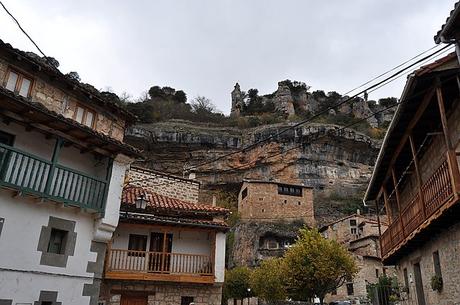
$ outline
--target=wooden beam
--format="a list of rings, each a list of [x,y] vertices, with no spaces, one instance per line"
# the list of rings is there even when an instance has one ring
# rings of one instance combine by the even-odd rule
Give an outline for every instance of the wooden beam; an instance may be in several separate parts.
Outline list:
[[[425,202],[422,190],[422,180],[419,168],[417,153],[415,145],[413,138],[412,133],[409,135],[409,139],[412,155],[412,156],[415,168],[417,183],[417,190],[419,194],[419,199],[422,205],[422,210],[424,218],[425,220],[426,216]]]
[[[390,225],[393,221],[393,217],[391,208],[388,201],[388,195],[384,187],[382,186],[383,193],[384,199],[384,204],[386,211],[386,213],[389,219],[389,220]]]
[[[391,172],[393,180],[395,193],[397,202],[399,219],[399,222],[400,220],[403,231],[403,235],[405,236],[404,224],[403,223],[401,215],[402,212],[401,207],[399,190],[398,190],[396,174],[395,173],[394,168],[391,168]]]
[[[460,190],[460,173],[456,156],[455,149],[452,144],[449,131],[448,123],[446,115],[445,106],[442,93],[442,89],[438,86],[436,89],[438,105],[438,109],[439,109],[445,142],[447,149],[447,158],[450,176],[451,176],[452,185],[455,196],[456,196]]]

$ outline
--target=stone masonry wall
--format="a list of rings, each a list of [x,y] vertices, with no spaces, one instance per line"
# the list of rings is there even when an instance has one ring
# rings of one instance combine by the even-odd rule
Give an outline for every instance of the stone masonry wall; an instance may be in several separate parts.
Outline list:
[[[96,112],[96,117],[95,130],[113,138],[119,141],[123,141],[125,125],[125,121],[112,115],[103,109],[78,100],[69,92],[65,92],[58,88],[51,85],[45,81],[32,75],[32,73],[26,73],[27,75],[31,75],[33,79],[31,94],[32,101],[41,103],[48,109],[64,116],[72,119],[76,110],[77,102],[92,109]],[[0,85],[5,86],[7,79],[7,75],[9,67],[8,63],[0,58]]]
[[[300,219],[304,220],[306,224],[313,228],[315,224],[313,205],[313,189],[302,187],[302,196],[295,196],[278,194],[278,183],[244,182],[239,195],[238,206],[238,210],[242,220],[275,221],[283,220],[290,221]],[[242,192],[247,188],[247,197],[242,198]]]
[[[105,281],[102,286],[100,301],[105,301],[107,305],[120,305],[122,297],[129,297],[130,294],[142,295],[147,297],[148,305],[181,305],[181,297],[192,297],[195,305],[221,305],[222,286],[205,285],[195,284],[160,283],[140,282],[127,281],[117,282],[111,282]]]
[[[447,305],[459,304],[460,296],[460,272],[460,222],[448,228],[431,237],[430,241],[410,253],[397,263],[398,277],[400,285],[404,285],[404,269],[407,269],[409,281],[409,293],[404,293],[401,305],[417,305],[417,295],[415,285],[414,268],[413,264],[419,262],[421,268],[423,288],[426,302],[426,304]],[[432,290],[431,285],[431,278],[435,273],[434,269],[433,254],[436,250],[439,252],[441,271],[443,282],[443,288],[440,293]]]
[[[200,186],[199,182],[170,175],[163,174],[159,172],[137,167],[131,167],[128,176],[128,182],[133,185],[143,187],[149,188],[162,195],[193,203],[198,203],[198,198]]]

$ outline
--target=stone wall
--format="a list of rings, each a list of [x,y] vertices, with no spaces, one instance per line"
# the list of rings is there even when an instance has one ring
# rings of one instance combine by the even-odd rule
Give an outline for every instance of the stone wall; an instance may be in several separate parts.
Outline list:
[[[125,281],[115,282],[106,280],[102,285],[100,301],[105,301],[107,305],[121,305],[121,299],[133,295],[146,297],[148,301],[148,305],[181,305],[181,297],[192,297],[195,305],[221,305],[222,286],[218,285],[185,284],[171,283],[161,283],[143,282]]]
[[[311,227],[315,226],[314,212],[313,207],[313,189],[301,186],[302,192],[302,196],[283,195],[278,193],[278,183],[252,182],[244,182],[239,195],[238,204],[238,211],[242,220],[278,221],[283,220],[291,221],[298,220],[303,220],[307,225]],[[243,198],[242,193],[247,191],[247,196]]]
[[[335,240],[340,243],[345,244],[351,241],[361,237],[372,235],[378,235],[378,228],[377,221],[371,218],[368,218],[362,215],[352,215],[354,216],[346,217],[339,221],[330,224],[322,228],[323,235],[327,238]],[[381,223],[381,229],[383,233],[386,230],[387,226]],[[357,225],[352,226],[350,221],[354,220]],[[352,234],[352,229],[356,229],[356,234]],[[361,224],[361,231],[358,226]]]
[[[159,172],[138,167],[131,167],[127,180],[131,185],[149,188],[162,195],[194,203],[198,203],[198,198],[200,186],[200,183],[196,181],[166,174]]]
[[[104,109],[98,106],[79,100],[69,91],[64,91],[50,84],[46,81],[33,75],[34,74],[27,70],[25,74],[30,75],[33,79],[31,94],[31,100],[42,104],[48,109],[64,116],[65,117],[73,119],[76,109],[78,103],[95,111],[96,115],[95,130],[113,138],[119,141],[123,141],[125,125],[125,121]],[[6,84],[9,65],[6,61],[0,58],[0,80],[2,87]],[[21,69],[16,70],[21,71]]]
[[[460,299],[460,272],[460,222],[448,228],[441,231],[437,234],[432,236],[430,240],[415,250],[404,256],[404,258],[397,262],[397,267],[399,283],[404,286],[404,269],[407,269],[409,281],[409,293],[404,293],[401,305],[417,305],[417,295],[415,286],[414,267],[414,263],[419,263],[421,268],[423,288],[426,302],[426,304],[447,305],[458,304]],[[443,281],[443,288],[441,292],[433,291],[431,287],[431,277],[435,275],[433,257],[435,251],[439,251],[440,264]]]

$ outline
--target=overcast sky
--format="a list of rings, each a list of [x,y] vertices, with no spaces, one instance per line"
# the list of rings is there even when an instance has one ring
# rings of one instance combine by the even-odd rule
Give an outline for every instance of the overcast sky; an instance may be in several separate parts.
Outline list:
[[[287,79],[304,81],[315,90],[346,92],[376,75],[433,46],[433,36],[445,21],[456,0],[216,0],[112,1],[16,0],[2,0],[47,55],[59,59],[61,72],[77,71],[82,80],[100,89],[110,87],[115,93],[128,92],[135,98],[154,85],[169,86],[184,90],[190,99],[198,95],[203,95],[211,99],[222,112],[229,113],[231,100],[230,93],[236,81],[244,90],[257,87],[262,95],[276,90],[278,81]],[[18,48],[37,52],[4,11],[0,11],[0,38]],[[404,78],[371,94],[370,99],[393,95],[399,97],[404,83]]]

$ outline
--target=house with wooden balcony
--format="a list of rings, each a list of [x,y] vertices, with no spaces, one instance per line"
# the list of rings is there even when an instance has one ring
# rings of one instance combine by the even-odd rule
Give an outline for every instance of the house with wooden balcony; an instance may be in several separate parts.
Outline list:
[[[114,103],[110,97],[79,81],[71,75],[64,75],[59,70],[57,60],[40,57],[32,53],[18,50],[0,40],[0,304],[96,304],[98,300],[100,279],[102,274],[106,249],[118,222],[119,204],[125,172],[133,159],[139,156],[138,151],[123,142],[124,129],[133,121],[134,117]]]
[[[458,275],[460,271],[460,222],[458,217],[460,210],[459,198],[460,184],[459,162],[460,148],[460,69],[457,53],[452,53],[417,70],[408,77],[397,111],[384,139],[368,189],[365,195],[365,201],[369,204],[376,204],[379,209],[384,209],[389,220],[389,227],[380,237],[383,262],[388,265],[396,265],[399,280],[402,287],[401,304],[456,304],[460,298]],[[458,35],[452,35],[458,20],[449,19],[435,39],[446,41],[450,36],[453,42]],[[457,18],[460,12],[457,4],[451,18]]]
[[[214,206],[188,202],[157,193],[151,188],[128,185],[124,189],[121,203],[119,224],[114,234],[106,255],[103,285],[100,301],[109,304],[164,304],[177,305],[194,303],[198,305],[213,304],[217,305],[221,303],[222,285],[224,280],[226,232],[229,226],[224,222],[230,212],[226,209]]]

